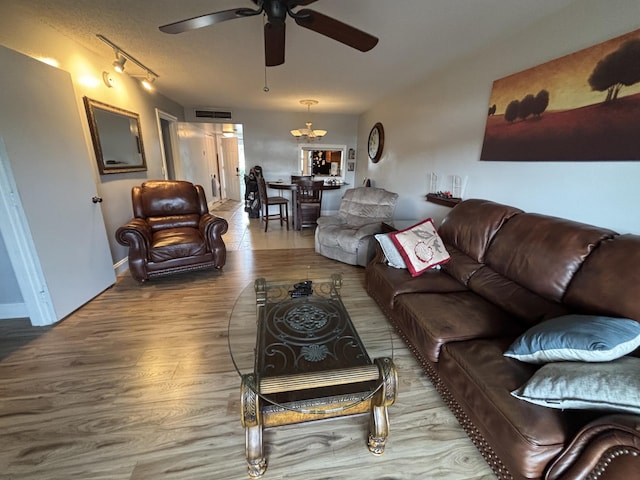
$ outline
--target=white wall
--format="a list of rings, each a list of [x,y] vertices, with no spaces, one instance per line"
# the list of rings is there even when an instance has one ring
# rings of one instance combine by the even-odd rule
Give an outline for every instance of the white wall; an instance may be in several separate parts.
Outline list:
[[[180,158],[176,160],[180,163],[180,177],[178,178],[203,186],[208,201],[211,202],[212,196],[211,192],[210,163],[211,157],[215,158],[217,153],[215,147],[215,141],[209,140],[214,137],[214,133],[210,132],[207,124],[187,123],[178,123],[178,131]]]
[[[438,172],[443,176],[454,174],[468,177],[464,198],[484,198],[516,206],[525,210],[559,216],[614,229],[621,233],[640,233],[640,216],[635,208],[640,202],[640,162],[479,162],[492,81],[571,53],[639,28],[640,4],[637,0],[580,0],[560,13],[535,24],[465,59],[457,60],[445,69],[413,86],[382,101],[359,118],[358,144],[362,146],[358,154],[358,177],[370,176],[375,184],[400,194],[395,218],[418,219],[430,216],[439,221],[448,212],[447,208],[425,202],[424,196],[428,191],[428,172]],[[380,120],[385,128],[385,147],[383,157],[377,165],[368,161],[364,147],[371,127]]]

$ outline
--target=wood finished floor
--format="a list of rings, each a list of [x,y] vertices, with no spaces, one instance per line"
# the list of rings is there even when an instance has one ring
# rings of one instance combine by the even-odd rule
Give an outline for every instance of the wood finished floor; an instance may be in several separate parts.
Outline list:
[[[364,270],[320,257],[310,248],[262,249],[257,240],[252,247],[231,249],[223,272],[209,271],[166,277],[140,286],[127,275],[118,278],[117,284],[55,326],[35,329],[22,320],[0,321],[0,480],[152,480],[246,479],[244,452],[245,435],[239,420],[239,380],[227,350],[227,321],[239,292],[257,276],[285,278],[305,277],[310,270],[321,277],[338,270],[345,276],[343,294],[347,308],[373,316],[383,315],[363,289]],[[489,480],[495,477],[401,342],[394,337],[394,356],[399,375],[399,397],[389,409],[391,431],[385,454],[378,458],[369,453],[366,443],[368,417],[357,416],[265,430],[264,439],[269,464],[264,480],[289,479],[321,480],[328,479],[404,479]],[[244,238],[243,229],[262,229],[240,221],[228,235]],[[288,235],[270,226],[269,236]],[[229,209],[229,218],[239,214]]]

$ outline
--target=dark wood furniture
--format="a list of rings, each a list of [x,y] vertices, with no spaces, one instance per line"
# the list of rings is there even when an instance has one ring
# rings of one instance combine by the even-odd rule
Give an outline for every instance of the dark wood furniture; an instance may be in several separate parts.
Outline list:
[[[313,176],[311,175],[291,175],[291,183],[295,183],[299,181],[300,180],[313,180]]]
[[[296,221],[296,217],[297,213],[296,209],[296,205],[297,183],[287,183],[280,181],[267,181],[266,184],[268,188],[276,189],[282,191],[291,191],[292,195],[292,223],[295,229],[297,228]],[[322,186],[323,191],[330,190],[336,190],[348,185],[344,183],[340,184],[331,185],[326,183]]]
[[[289,230],[289,221],[288,206],[289,202],[285,197],[279,196],[268,196],[266,183],[264,177],[260,176],[257,178],[258,184],[258,188],[262,211],[262,218],[265,223],[265,233],[268,229],[269,219],[278,219],[281,226],[286,223],[287,230]],[[271,213],[270,209],[273,205],[278,207],[278,213]]]
[[[317,226],[317,220],[321,213],[322,201],[322,196],[324,188],[324,180],[317,181],[301,179],[297,181],[296,202],[296,223],[295,228],[299,230],[306,227],[313,227]]]
[[[241,391],[241,421],[246,430],[246,451],[249,476],[256,479],[266,471],[266,460],[262,447],[262,431],[264,427],[271,427],[364,413],[370,413],[368,447],[372,454],[381,455],[384,451],[389,430],[387,408],[395,402],[397,385],[397,373],[392,358],[385,356],[372,360],[356,327],[378,332],[389,332],[383,322],[379,324],[368,316],[353,321],[341,300],[342,275],[334,274],[330,280],[310,282],[311,294],[298,297],[290,294],[301,281],[267,282],[263,277],[256,280],[253,287],[255,294],[253,303],[246,300],[251,287],[245,289],[234,307],[229,324],[228,338],[232,360],[242,378]],[[382,347],[384,354],[392,353],[391,336],[386,343],[379,333],[373,342],[370,332],[367,339],[374,349]]]
[[[446,197],[439,195],[430,193],[426,195],[426,200],[429,202],[448,207],[453,207],[462,201],[462,198],[450,197]]]

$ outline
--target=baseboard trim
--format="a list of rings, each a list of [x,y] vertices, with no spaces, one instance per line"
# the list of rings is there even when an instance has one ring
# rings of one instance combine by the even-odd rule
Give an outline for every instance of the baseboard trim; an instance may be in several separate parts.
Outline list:
[[[0,320],[12,319],[21,318],[28,318],[29,314],[25,303],[11,303],[7,304],[0,304]]]
[[[116,276],[120,275],[128,271],[129,270],[128,263],[128,257],[124,258],[118,262],[116,262],[113,266]]]

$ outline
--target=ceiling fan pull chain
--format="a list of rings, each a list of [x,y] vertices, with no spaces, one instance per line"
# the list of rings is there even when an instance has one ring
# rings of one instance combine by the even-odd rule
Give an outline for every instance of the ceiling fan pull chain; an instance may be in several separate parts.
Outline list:
[[[267,68],[265,64],[264,71],[264,84],[263,91],[266,93],[268,93],[270,89],[269,89],[267,81]]]
[[[267,81],[267,67],[265,62],[264,69],[264,84],[263,91],[266,93],[268,93],[270,89],[269,89]],[[265,23],[266,14],[263,14],[263,29],[266,22]]]

